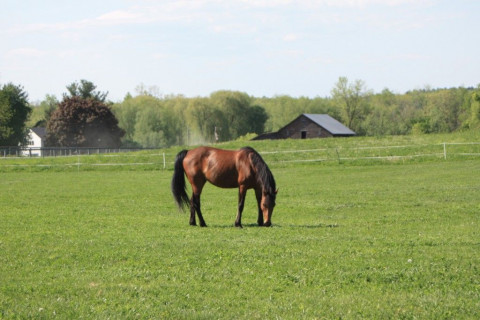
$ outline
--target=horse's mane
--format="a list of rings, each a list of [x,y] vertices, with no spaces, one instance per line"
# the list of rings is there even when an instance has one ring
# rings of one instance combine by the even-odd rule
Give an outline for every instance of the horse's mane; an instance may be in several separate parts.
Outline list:
[[[257,178],[258,182],[262,185],[263,190],[268,194],[275,200],[276,194],[276,183],[274,178],[269,168],[263,159],[257,151],[250,147],[244,147],[240,149],[251,154],[252,164],[255,168],[257,172]]]

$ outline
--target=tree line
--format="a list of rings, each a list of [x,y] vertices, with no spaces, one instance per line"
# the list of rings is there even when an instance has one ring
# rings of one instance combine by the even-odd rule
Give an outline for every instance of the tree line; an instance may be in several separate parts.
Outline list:
[[[293,97],[285,95],[270,97],[254,97],[239,91],[217,91],[206,97],[187,97],[180,95],[160,96],[155,88],[138,87],[135,95],[128,93],[121,102],[113,103],[107,100],[108,92],[96,91],[96,86],[91,82],[84,80],[70,84],[60,102],[55,96],[48,95],[39,103],[30,105],[27,100],[28,96],[21,86],[10,84],[0,86],[0,145],[17,145],[24,142],[27,127],[47,126],[49,145],[56,146],[112,146],[161,147],[175,145],[198,144],[232,140],[244,136],[252,137],[260,133],[277,131],[302,113],[326,113],[337,119],[359,134],[372,136],[441,133],[480,128],[480,87],[435,89],[427,88],[396,94],[385,88],[381,93],[373,93],[362,80],[349,81],[346,77],[340,77],[331,90],[331,97]]]
[[[275,132],[303,113],[315,113],[328,114],[337,119],[360,135],[377,136],[438,133],[443,133],[480,128],[480,86],[473,88],[424,89],[414,90],[401,94],[396,94],[387,89],[375,94],[360,80],[349,82],[347,78],[341,77],[332,89],[330,97],[318,97],[314,98],[302,97],[297,98],[285,95],[272,97],[253,97],[243,92],[229,91],[220,91],[212,93],[209,97],[188,98],[180,95],[161,97],[145,92],[134,97],[129,95],[121,102],[113,105],[113,110],[119,121],[119,126],[126,131],[124,142],[148,146],[183,144],[198,144],[208,142],[215,142],[215,131],[221,141],[236,139],[247,134],[251,137],[264,132]]]

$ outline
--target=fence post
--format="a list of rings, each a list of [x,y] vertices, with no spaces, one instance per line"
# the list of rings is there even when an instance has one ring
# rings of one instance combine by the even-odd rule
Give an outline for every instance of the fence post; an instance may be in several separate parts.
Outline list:
[[[335,148],[336,153],[337,155],[338,163],[341,164],[340,154],[339,153],[338,148]]]
[[[167,168],[166,167],[166,162],[165,153],[163,153],[163,169]]]
[[[443,145],[444,153],[444,159],[447,160],[447,153],[446,148],[446,144],[444,141]]]

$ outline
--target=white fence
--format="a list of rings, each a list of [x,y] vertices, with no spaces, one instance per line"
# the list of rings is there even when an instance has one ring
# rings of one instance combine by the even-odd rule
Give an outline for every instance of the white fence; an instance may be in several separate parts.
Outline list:
[[[378,146],[348,147],[348,148],[341,147],[314,149],[273,151],[259,152],[267,159],[272,155],[280,155],[272,160],[275,162],[311,162],[334,161],[340,162],[345,161],[370,160],[377,160],[392,161],[405,159],[424,158],[442,158],[446,161],[448,157],[467,156],[476,157],[480,156],[480,142],[470,142],[466,143],[450,143],[432,144],[410,145]],[[294,156],[285,156],[290,154]]]
[[[144,150],[151,150],[151,148],[121,148],[77,147],[0,147],[0,157],[9,157],[13,156],[18,157],[52,157],[63,156],[86,155],[94,154],[111,153],[121,153],[137,151]]]
[[[360,161],[407,161],[421,159],[430,159],[447,160],[451,158],[466,157],[477,159],[480,155],[480,142],[468,142],[466,143],[452,143],[409,145],[377,146],[343,147],[272,151],[257,150],[269,165],[308,162],[336,162],[340,163]],[[95,153],[88,156],[74,153],[65,153],[61,156],[51,157],[37,157],[29,158],[12,156],[8,157],[0,157],[0,167],[74,167],[79,170],[84,167],[124,167],[128,166],[132,167],[144,166],[153,169],[172,169],[176,153],[142,151],[138,152],[110,154]]]

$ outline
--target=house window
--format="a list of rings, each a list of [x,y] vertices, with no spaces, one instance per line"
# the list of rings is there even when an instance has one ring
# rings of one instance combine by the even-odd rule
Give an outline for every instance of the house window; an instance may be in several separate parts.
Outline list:
[[[307,131],[301,131],[301,139],[306,139],[307,135]]]

